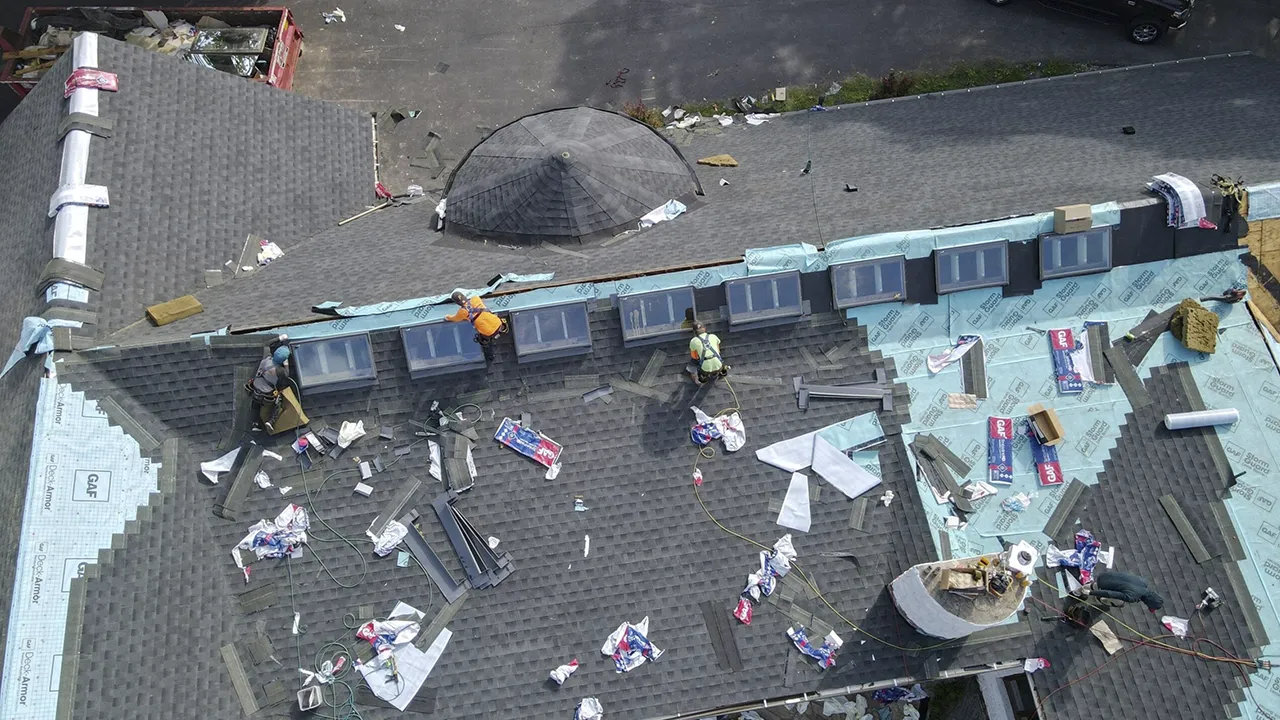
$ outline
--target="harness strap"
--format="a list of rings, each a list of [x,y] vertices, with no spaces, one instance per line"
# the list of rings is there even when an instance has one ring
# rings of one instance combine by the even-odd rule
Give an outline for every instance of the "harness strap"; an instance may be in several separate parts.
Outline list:
[[[695,337],[699,342],[703,349],[699,352],[699,366],[707,359],[723,360],[721,357],[710,344],[708,334],[706,333]],[[704,353],[711,353],[708,357]]]

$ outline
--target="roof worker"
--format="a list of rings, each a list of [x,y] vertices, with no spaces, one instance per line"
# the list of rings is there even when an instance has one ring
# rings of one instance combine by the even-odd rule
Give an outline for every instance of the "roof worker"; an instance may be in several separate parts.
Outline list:
[[[452,301],[461,308],[455,313],[445,318],[453,322],[470,321],[475,330],[475,341],[482,347],[486,359],[493,360],[493,354],[490,344],[499,337],[507,332],[509,327],[506,322],[488,310],[481,298],[477,296],[469,297],[461,291],[455,291],[451,296]]]
[[[272,408],[269,419],[264,424],[268,433],[275,434],[274,424],[282,412],[282,390],[289,385],[290,378],[287,364],[292,352],[286,342],[287,338],[283,335],[277,342],[273,342],[274,350],[260,362],[252,379],[245,386],[252,399],[254,416],[259,418],[261,407],[269,404]]]
[[[704,384],[717,378],[726,376],[732,367],[724,363],[720,353],[720,341],[717,335],[709,333],[702,322],[694,322],[694,336],[689,343],[690,355],[697,364],[697,375],[695,382],[700,385]]]
[[[1148,586],[1147,582],[1143,577],[1121,572],[1103,572],[1098,574],[1078,591],[1081,596],[1120,601],[1124,603],[1142,602],[1153,613],[1163,608],[1163,598]]]

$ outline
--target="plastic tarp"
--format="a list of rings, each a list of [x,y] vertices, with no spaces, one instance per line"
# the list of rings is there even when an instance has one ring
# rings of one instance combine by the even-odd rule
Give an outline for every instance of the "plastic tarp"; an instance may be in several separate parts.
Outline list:
[[[778,525],[802,532],[809,532],[811,524],[810,502],[808,477],[802,473],[794,472],[791,477],[788,489],[776,521]]]
[[[881,483],[881,479],[873,475],[820,435],[815,435],[812,453],[812,470],[849,498],[853,499],[867,492]]]
[[[814,439],[820,436],[837,449],[843,451],[883,438],[883,432],[876,413],[867,413],[820,429],[816,431],[774,443],[755,452],[758,460],[793,473],[810,466],[814,456]]]

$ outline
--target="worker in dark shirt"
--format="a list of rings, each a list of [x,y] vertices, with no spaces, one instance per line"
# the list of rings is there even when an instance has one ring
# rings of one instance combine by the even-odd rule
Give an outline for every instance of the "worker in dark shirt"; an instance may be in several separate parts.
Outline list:
[[[1141,602],[1153,613],[1163,608],[1163,598],[1149,587],[1147,582],[1143,577],[1121,572],[1103,572],[1098,574],[1078,591],[1081,596],[1115,600],[1127,603]]]
[[[288,386],[289,380],[288,361],[291,355],[291,349],[281,341],[275,348],[271,354],[260,362],[253,377],[246,386],[254,405],[253,410],[255,418],[260,416],[260,407],[270,404],[272,408],[269,419],[263,424],[269,433],[275,434],[274,424],[282,412],[282,391]]]

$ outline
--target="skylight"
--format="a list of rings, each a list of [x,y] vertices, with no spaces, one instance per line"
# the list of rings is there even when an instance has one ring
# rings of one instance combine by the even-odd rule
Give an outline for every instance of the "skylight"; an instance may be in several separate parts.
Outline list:
[[[831,267],[832,282],[835,305],[839,309],[903,299],[905,295],[905,257],[895,256],[864,261],[839,264]]]
[[[485,368],[485,361],[482,348],[475,342],[473,328],[469,323],[437,322],[403,328],[401,334],[411,377],[416,378],[461,371]]]
[[[941,294],[971,289],[1006,285],[1008,280],[1007,241],[1002,240],[994,242],[948,248],[937,250],[935,256],[937,291]]]
[[[725,282],[730,325],[737,325],[779,318],[798,317],[804,313],[799,272],[782,273],[730,280]]]
[[[619,311],[621,318],[624,341],[654,340],[688,332],[689,328],[686,322],[686,314],[694,308],[694,291],[691,286],[619,297]]]
[[[376,371],[373,361],[369,336],[365,334],[310,340],[293,344],[293,359],[299,385],[302,389],[317,392],[328,392],[376,385]]]
[[[520,361],[542,359],[590,353],[592,347],[589,327],[587,307],[585,303],[571,303],[528,310],[514,311],[511,315],[517,355]]]
[[[1081,232],[1061,235],[1045,235],[1040,237],[1040,262],[1041,278],[1046,279],[1101,272],[1111,269],[1112,263],[1111,259],[1112,229],[1110,225]]]

